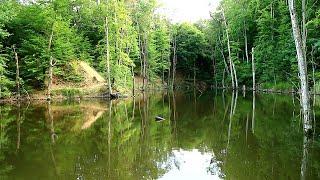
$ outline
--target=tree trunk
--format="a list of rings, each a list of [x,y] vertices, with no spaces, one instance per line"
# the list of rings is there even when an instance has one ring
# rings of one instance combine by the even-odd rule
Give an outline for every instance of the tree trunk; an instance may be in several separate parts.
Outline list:
[[[132,74],[132,84],[133,82],[132,87],[132,95],[135,96],[135,81],[134,68],[132,64],[131,68]]]
[[[107,55],[106,59],[107,73],[108,93],[109,97],[111,97],[112,91],[111,83],[110,70],[110,60],[109,43],[109,32],[108,23],[108,19],[109,18],[105,17],[105,30],[106,46],[106,57]]]
[[[235,82],[235,86],[237,90],[238,89],[238,85],[237,74],[234,62],[232,62],[232,66],[233,72],[235,79],[234,77]]]
[[[139,54],[140,64],[140,75],[143,75],[143,52],[141,40],[141,36],[138,28],[139,35],[138,36],[138,44],[140,52]]]
[[[229,36],[228,27],[226,19],[223,8],[222,10],[222,13],[224,21],[225,28],[226,28],[227,44],[228,48],[229,62],[231,76],[232,84],[233,89],[237,89],[238,88],[237,84],[235,80],[237,78],[235,74],[233,73],[237,71],[235,69],[233,70],[234,65],[233,64],[231,53],[230,39]]]
[[[246,62],[249,63],[249,59],[248,46],[247,34],[246,29],[246,22],[245,24],[244,36],[245,40],[245,50],[246,58]]]
[[[216,67],[216,62],[215,58],[214,53],[216,50],[216,46],[214,50],[212,50],[212,58],[213,72],[214,77],[215,81],[215,89],[217,86],[217,82]]]
[[[220,51],[222,55],[225,67],[225,68],[227,72],[227,74],[230,74],[226,59],[226,58],[223,52],[223,48],[220,36],[218,36],[221,48],[220,47]]]
[[[313,92],[315,96],[317,92],[316,90],[316,86],[315,71],[315,65],[316,65],[314,61],[314,47],[315,49],[314,45],[312,48],[311,55],[312,70],[313,70],[312,76],[313,88]],[[315,104],[315,97],[314,100],[313,104]]]
[[[143,51],[143,90],[146,90],[147,82],[147,41],[146,43],[147,39],[146,34],[144,31],[143,44],[142,43]]]
[[[172,89],[174,88],[175,82],[176,68],[176,59],[177,61],[176,52],[176,35],[174,35],[173,46],[173,65],[172,80]]]
[[[193,77],[194,89],[196,86],[196,71],[195,62],[194,60],[193,69]]]
[[[164,77],[165,72],[164,74],[164,67],[162,67],[162,84],[164,87],[165,82]]]
[[[307,61],[307,55],[306,57],[307,47],[306,43],[307,41],[307,35],[306,20],[306,0],[302,0],[302,46],[303,48],[305,61]]]
[[[53,78],[53,66],[54,68],[53,58],[54,57],[50,56],[49,68],[48,77],[49,75],[48,80],[48,84],[47,95],[48,95],[47,99],[50,100],[51,98],[51,93]]]
[[[143,92],[145,90],[146,86],[146,60],[145,53],[144,51],[143,58],[143,88],[142,86]]]
[[[168,69],[168,73],[167,76],[168,74],[167,80],[167,84],[169,90],[170,85],[171,73],[171,67]],[[169,62],[170,66],[172,66],[172,63],[170,63],[170,56],[168,59],[168,64]]]
[[[289,8],[291,19],[293,34],[293,35],[295,42],[297,56],[299,71],[300,84],[301,94],[301,104],[303,112],[304,118],[304,130],[306,134],[311,128],[311,123],[309,117],[309,106],[310,108],[309,99],[309,92],[307,76],[307,66],[305,57],[304,53],[303,44],[300,33],[296,12],[294,5],[294,0],[290,0],[288,1],[289,5]]]
[[[254,54],[254,48],[252,48],[252,76],[253,84],[252,85],[253,91],[256,91],[256,83],[255,80],[256,82],[255,77],[255,69]]]
[[[222,84],[224,90],[225,88],[225,76],[226,68],[225,67],[223,73]]]
[[[54,66],[53,59],[52,55],[50,55],[49,65],[48,76],[47,94],[47,100],[51,100],[51,91],[52,87],[53,73],[53,68]],[[49,53],[51,54],[51,49],[53,38],[53,29],[54,23],[52,26],[51,36],[50,34],[48,49]]]
[[[19,100],[21,95],[20,92],[20,77],[19,73],[20,75],[19,66],[19,60],[18,55],[16,51],[15,46],[13,46],[13,49],[16,62],[16,81],[17,95],[17,99]]]

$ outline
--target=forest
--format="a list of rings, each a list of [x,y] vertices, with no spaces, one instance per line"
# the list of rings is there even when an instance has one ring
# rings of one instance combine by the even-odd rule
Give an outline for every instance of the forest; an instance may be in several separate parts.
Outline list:
[[[320,128],[318,120],[320,116],[320,65],[320,0],[220,0],[216,8],[211,9],[209,18],[191,22],[176,22],[162,12],[163,0],[0,0],[0,179],[195,179],[299,179],[320,179]],[[128,98],[111,99],[120,96]],[[193,0],[195,4],[201,1]]]
[[[288,2],[283,0],[241,0],[237,1],[223,0],[216,10],[212,10],[210,19],[199,21],[195,23],[173,23],[166,17],[157,12],[161,4],[155,0],[57,0],[20,1],[10,0],[0,1],[0,98],[23,95],[37,91],[46,91],[46,95],[50,96],[52,85],[57,80],[65,82],[78,83],[84,80],[81,72],[77,72],[73,66],[75,61],[85,61],[107,79],[107,88],[109,92],[119,89],[139,89],[144,90],[152,87],[149,85],[161,82],[165,87],[178,87],[177,76],[182,77],[185,82],[195,85],[200,82],[204,82],[209,86],[239,89],[245,86],[260,89],[298,90],[300,88],[296,48],[293,36]],[[320,55],[320,2],[313,0],[303,0],[295,2],[294,6],[296,11],[298,24],[301,31],[302,42],[308,71],[307,78],[311,88],[315,91],[320,88],[320,73],[318,64]],[[135,77],[141,77],[142,83],[135,85]]]

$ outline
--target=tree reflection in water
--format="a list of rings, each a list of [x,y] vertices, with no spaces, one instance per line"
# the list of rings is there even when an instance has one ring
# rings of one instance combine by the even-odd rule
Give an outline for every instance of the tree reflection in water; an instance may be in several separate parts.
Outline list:
[[[27,105],[0,105],[0,111],[0,179],[73,179],[77,178],[94,179],[167,179],[197,176],[201,177],[236,179],[295,179],[299,177],[307,179],[319,179],[320,141],[316,121],[320,114],[319,106],[315,104],[313,120],[314,124],[311,139],[305,136],[301,127],[300,118],[297,114],[299,107],[295,105],[292,96],[278,95],[247,94],[238,97],[237,93],[209,92],[199,95],[192,91],[188,93],[171,92],[165,93],[145,93],[130,99],[110,102],[100,101],[83,101],[79,103],[70,102],[38,103],[31,104],[27,110]],[[155,122],[154,118],[159,115],[163,116],[167,120],[160,122]]]

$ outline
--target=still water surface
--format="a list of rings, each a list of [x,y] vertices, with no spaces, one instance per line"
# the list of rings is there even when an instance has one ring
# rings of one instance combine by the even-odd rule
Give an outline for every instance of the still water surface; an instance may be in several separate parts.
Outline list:
[[[98,100],[75,102],[70,101],[47,103],[38,103],[15,105],[0,105],[0,179],[117,179],[121,180],[130,179],[237,179],[320,179],[320,145],[319,128],[315,125],[314,133],[308,138],[304,137],[300,115],[299,103],[296,98],[290,95],[257,95],[253,98],[252,94],[235,94],[212,91],[201,94],[187,93],[150,93],[131,99],[110,102]],[[320,109],[315,106],[311,116],[320,119]],[[166,121],[156,122],[155,117],[159,115],[165,117]]]

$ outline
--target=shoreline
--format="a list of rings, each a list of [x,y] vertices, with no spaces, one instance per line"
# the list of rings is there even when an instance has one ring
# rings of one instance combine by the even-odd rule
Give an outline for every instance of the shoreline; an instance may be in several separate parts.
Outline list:
[[[26,96],[21,96],[19,100],[15,97],[12,97],[0,99],[0,104],[11,103],[21,102],[34,101],[59,101],[68,100],[97,99],[108,100],[124,99],[128,98],[133,97],[132,92],[130,94],[126,94],[116,93],[113,94],[114,97],[110,97],[106,95],[103,95],[104,93],[100,95],[86,95],[76,94],[68,96],[64,95],[62,95],[52,96],[50,100],[46,97],[42,95],[37,96],[36,94],[30,95],[30,97]],[[287,94],[285,95],[294,94],[299,94],[299,91],[293,90],[283,90],[263,89],[256,89],[255,92],[259,94],[259,93],[270,94]],[[211,85],[211,87],[204,90],[202,92],[210,90],[220,90],[244,92],[253,92],[255,91],[251,88],[245,88],[247,89],[240,88],[236,89],[236,90],[228,87],[222,88],[224,87],[212,87]],[[190,87],[186,88],[183,88],[179,87],[172,90],[172,89],[165,87],[161,88],[149,89],[146,91],[171,91],[187,89],[190,90]],[[309,95],[317,96],[320,95],[320,93],[314,93],[310,91]],[[143,91],[141,90],[135,90],[136,93],[143,93]]]

